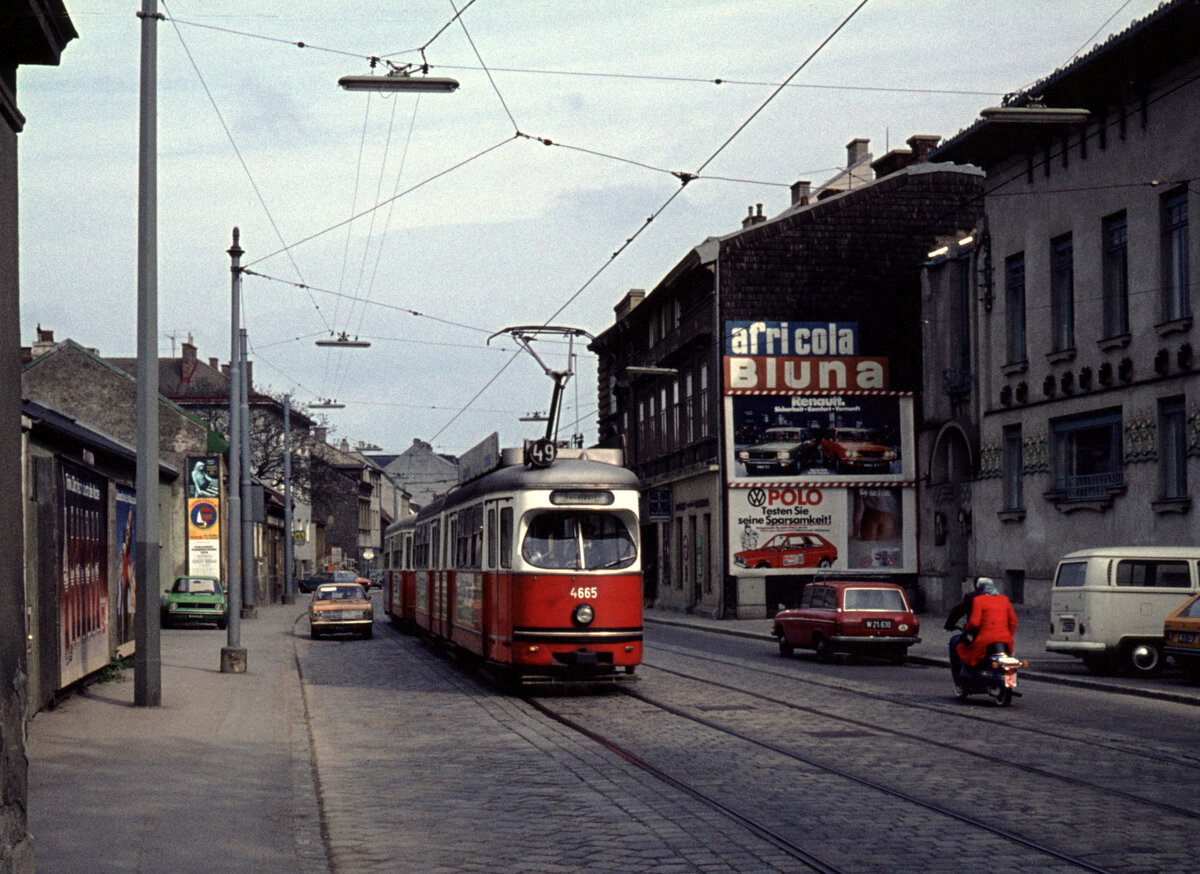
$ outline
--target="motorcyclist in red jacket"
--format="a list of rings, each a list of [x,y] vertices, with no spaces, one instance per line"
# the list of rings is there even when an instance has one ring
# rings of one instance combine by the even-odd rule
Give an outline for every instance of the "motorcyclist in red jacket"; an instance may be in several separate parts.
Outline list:
[[[977,582],[975,596],[972,600],[963,636],[971,640],[969,644],[960,639],[955,647],[956,654],[963,664],[973,667],[987,654],[991,644],[1003,644],[1011,654],[1014,647],[1014,633],[1017,627],[1017,617],[1008,598],[1000,593],[993,580],[982,576]]]

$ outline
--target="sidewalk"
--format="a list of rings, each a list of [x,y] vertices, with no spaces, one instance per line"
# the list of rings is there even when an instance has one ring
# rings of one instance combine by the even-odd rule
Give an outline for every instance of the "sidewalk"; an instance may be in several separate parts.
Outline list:
[[[56,709],[37,714],[29,725],[29,830],[33,837],[38,872],[198,872],[329,871],[322,840],[292,638],[293,621],[304,612],[307,598],[294,605],[259,607],[257,619],[241,621],[241,644],[248,651],[245,674],[220,674],[220,650],[227,642],[227,632],[207,628],[163,629],[161,645],[162,706],[134,707],[133,670],[127,670],[119,681],[96,684],[65,699]]]

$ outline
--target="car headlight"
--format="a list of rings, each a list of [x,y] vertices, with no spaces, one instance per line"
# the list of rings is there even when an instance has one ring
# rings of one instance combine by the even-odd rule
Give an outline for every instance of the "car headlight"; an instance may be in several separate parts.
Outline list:
[[[579,626],[585,626],[590,624],[594,619],[594,609],[588,604],[579,604],[572,613],[572,619],[575,624]]]
[[[750,454],[748,450],[741,450],[737,452],[737,457],[742,460],[746,460],[750,458]]]
[[[779,460],[785,460],[785,461],[790,459],[790,452],[786,451],[777,451],[775,457]]]

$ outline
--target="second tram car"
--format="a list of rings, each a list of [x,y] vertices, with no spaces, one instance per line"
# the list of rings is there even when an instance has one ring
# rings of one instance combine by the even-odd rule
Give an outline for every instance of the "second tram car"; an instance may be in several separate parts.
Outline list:
[[[643,653],[642,581],[638,537],[639,479],[623,465],[619,449],[559,450],[557,458],[546,467],[528,466],[522,449],[504,449],[497,468],[463,484],[414,515],[391,524],[385,533],[385,612],[400,625],[443,640],[473,656],[510,681],[528,684],[554,682],[605,682],[631,679]]]

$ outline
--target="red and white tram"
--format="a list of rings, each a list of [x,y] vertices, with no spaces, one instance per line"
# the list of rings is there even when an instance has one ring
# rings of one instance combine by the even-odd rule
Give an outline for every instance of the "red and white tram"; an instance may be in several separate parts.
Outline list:
[[[638,478],[623,466],[619,449],[562,449],[548,467],[527,466],[522,449],[505,449],[495,469],[461,485],[414,516],[395,522],[385,533],[386,569],[385,610],[394,622],[441,639],[481,660],[488,667],[520,683],[630,680],[643,654],[642,580],[638,539]]]

